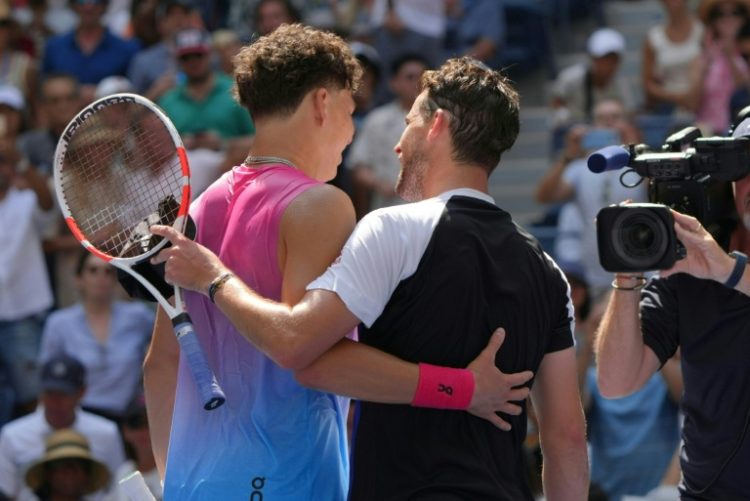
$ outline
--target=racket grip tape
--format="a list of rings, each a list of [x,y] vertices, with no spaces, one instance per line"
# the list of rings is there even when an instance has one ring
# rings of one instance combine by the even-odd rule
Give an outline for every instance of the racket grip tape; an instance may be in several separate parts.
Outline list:
[[[181,349],[187,360],[194,379],[205,410],[212,410],[221,406],[225,401],[225,395],[218,383],[207,361],[194,330],[190,317],[187,313],[181,313],[171,320]]]

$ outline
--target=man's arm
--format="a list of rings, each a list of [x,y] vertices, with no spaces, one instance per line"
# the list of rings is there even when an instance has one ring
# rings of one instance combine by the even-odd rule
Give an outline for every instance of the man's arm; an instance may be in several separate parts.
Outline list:
[[[542,454],[544,459],[542,476],[546,499],[550,501],[565,500],[582,500],[587,498],[589,479],[584,417],[578,390],[575,353],[574,348],[570,348],[546,354],[539,367],[531,394],[539,425],[539,431]]]
[[[630,394],[641,388],[660,366],[660,362],[654,352],[644,343],[640,325],[639,308],[640,290],[615,289],[612,293],[601,323],[597,332],[595,348],[597,371],[597,381],[601,394],[608,398],[622,397]],[[638,284],[642,280],[623,275],[617,275],[615,281],[618,286],[630,288]]]
[[[179,359],[179,346],[171,325],[171,321],[161,307],[159,306],[150,345],[144,361],[144,384],[146,403],[152,447],[157,467],[160,477],[164,479],[174,403]]]
[[[660,366],[660,361],[654,352],[644,343],[640,325],[639,308],[640,293],[636,290],[621,290],[614,291],[598,333],[596,349],[597,359],[597,378],[602,395],[610,398],[627,395],[639,389]],[[677,261],[671,269],[660,272],[663,278],[677,273],[688,273],[698,278],[715,280],[722,283],[730,276],[736,261],[725,253],[695,218],[672,211],[675,221],[674,229],[678,238],[686,248],[686,258]],[[615,281],[618,286],[630,288],[638,284],[641,278],[633,278],[623,275],[617,275]],[[745,271],[735,289],[746,294],[750,294],[750,274]]]
[[[566,135],[565,140],[565,146],[563,152],[555,161],[552,166],[538,182],[535,194],[536,202],[545,203],[563,202],[571,200],[575,197],[575,188],[565,179],[563,175],[568,165],[574,160],[583,157],[585,153],[581,146],[582,138],[587,128],[583,126],[575,126],[570,129]]]
[[[364,344],[343,339],[306,368],[296,371],[295,376],[300,383],[306,386],[362,400],[386,403],[410,403],[416,391],[420,368],[415,364],[409,363]],[[491,337],[487,346],[468,367],[474,376],[475,390],[468,412],[490,421],[503,430],[510,430],[511,425],[496,415],[498,411],[513,415],[521,414],[522,408],[513,402],[524,400],[530,392],[524,384],[534,375],[529,371],[506,375],[495,367],[496,354],[501,347],[505,337],[505,331],[499,328]]]

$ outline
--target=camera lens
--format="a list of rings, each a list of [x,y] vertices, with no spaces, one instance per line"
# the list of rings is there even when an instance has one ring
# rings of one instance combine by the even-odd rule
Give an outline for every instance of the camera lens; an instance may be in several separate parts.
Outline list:
[[[668,247],[669,230],[662,219],[653,212],[646,209],[634,209],[621,212],[613,223],[611,233],[613,247],[618,256],[627,264],[635,269],[649,270],[661,260]]]

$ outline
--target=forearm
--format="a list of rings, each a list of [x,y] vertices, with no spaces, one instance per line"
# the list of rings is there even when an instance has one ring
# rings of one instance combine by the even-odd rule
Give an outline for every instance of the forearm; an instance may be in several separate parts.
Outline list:
[[[35,167],[30,166],[25,172],[24,176],[30,187],[36,194],[39,208],[45,211],[52,209],[54,204],[52,196],[46,178],[39,174]]]
[[[588,460],[586,445],[584,435],[582,433],[566,436],[540,437],[542,453],[544,460],[542,474],[543,487],[546,501],[581,501],[588,498],[589,481]]]
[[[154,457],[160,476],[163,480],[165,474],[168,449],[175,396],[179,358],[179,350],[176,339],[171,331],[170,322],[165,313],[160,308],[158,313],[151,344],[145,359],[143,375],[145,396],[149,423],[149,429]]]
[[[642,379],[641,373],[644,363],[644,345],[640,327],[639,308],[640,290],[619,290],[613,292],[597,333],[595,349],[597,370],[597,380],[601,393],[608,398],[628,395],[637,389]],[[630,288],[638,283],[635,279],[626,279],[617,277],[617,284]]]
[[[361,400],[383,403],[410,404],[416,390],[419,376],[418,365],[406,362],[388,354],[363,344],[348,340],[342,340],[307,367],[295,372],[295,376],[300,383],[305,386]]]
[[[540,181],[537,186],[535,197],[536,201],[542,203],[549,203],[561,201],[558,194],[563,172],[564,172],[566,165],[572,160],[563,154],[556,159],[553,165]]]
[[[215,296],[215,303],[243,337],[264,353],[282,368],[291,369],[301,369],[310,365],[337,342],[343,338],[359,322],[343,305],[333,304],[329,299],[336,294],[326,291],[317,291],[306,295],[304,299],[293,307],[265,299],[246,286],[242,281],[235,277],[226,282]]]

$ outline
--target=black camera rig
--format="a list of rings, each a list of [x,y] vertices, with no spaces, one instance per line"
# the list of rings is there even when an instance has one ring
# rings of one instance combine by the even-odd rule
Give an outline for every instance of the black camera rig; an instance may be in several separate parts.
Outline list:
[[[588,162],[590,170],[598,172],[629,167],[620,178],[624,185],[635,186],[647,178],[649,201],[696,217],[720,244],[726,247],[737,220],[732,191],[731,182],[741,179],[750,173],[750,137],[702,137],[698,128],[688,127],[668,137],[660,151],[650,151],[646,145],[610,146],[590,155]],[[608,271],[644,271],[671,267],[682,255],[671,224],[657,207],[638,207],[623,206],[602,209],[597,218],[600,261]],[[634,184],[626,185],[623,177],[631,172],[637,173],[641,178]],[[638,217],[629,218],[628,210],[638,211]],[[657,242],[671,242],[666,246],[652,246]],[[609,245],[618,240],[621,245]]]

